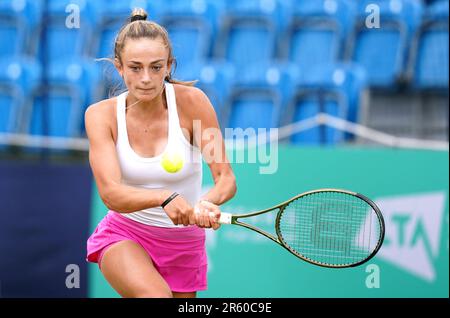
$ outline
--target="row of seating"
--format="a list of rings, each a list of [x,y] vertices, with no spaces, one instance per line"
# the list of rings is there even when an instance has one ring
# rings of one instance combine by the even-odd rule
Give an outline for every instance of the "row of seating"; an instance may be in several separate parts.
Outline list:
[[[420,0],[249,0],[244,1],[234,0],[166,0],[125,0],[119,1],[99,0],[95,1],[77,0],[48,0],[48,10],[43,10],[43,0],[4,0],[0,7],[0,32],[5,42],[15,44],[0,46],[0,56],[30,55],[51,63],[66,63],[72,59],[108,57],[112,56],[114,37],[134,7],[145,7],[153,19],[166,27],[171,37],[176,57],[179,65],[212,60],[226,60],[245,72],[254,69],[253,65],[266,64],[276,61],[288,61],[294,63],[307,74],[314,65],[353,61],[366,68],[370,87],[386,89],[397,88],[406,84],[415,89],[448,89],[448,0],[438,0],[426,5]],[[39,30],[45,27],[46,32],[39,36]]]
[[[88,105],[121,91],[123,84],[112,64],[103,61],[95,62],[94,57],[108,56],[112,51],[111,44],[118,29],[130,12],[130,7],[145,7],[152,17],[166,26],[171,36],[178,62],[174,77],[183,80],[199,79],[198,86],[206,92],[215,107],[222,127],[261,128],[276,127],[308,118],[322,111],[353,122],[357,122],[363,93],[367,88],[398,89],[400,83],[410,83],[409,89],[430,90],[447,94],[448,82],[448,0],[437,0],[425,7],[422,2],[414,0],[313,0],[248,0],[244,1],[172,0],[164,6],[157,1],[117,1],[47,0],[51,8],[46,11],[38,4],[44,1],[5,0],[0,3],[0,34],[4,40],[0,48],[0,99],[0,132],[70,137],[84,137],[83,114]],[[352,138],[334,129],[313,129],[292,136],[290,140],[295,143],[337,143]],[[364,12],[368,5],[376,3],[380,11],[380,28],[369,29],[364,23],[370,13]],[[80,29],[66,28],[67,17],[74,8],[80,9]],[[42,37],[30,36],[40,28],[47,28]],[[31,54],[34,44],[38,49],[36,54]],[[345,51],[354,52],[346,59]],[[15,11],[10,16],[6,7]],[[32,25],[31,30],[19,26]],[[15,48],[26,43],[26,48]],[[9,46],[3,43],[15,43]]]
[[[190,78],[199,80],[198,85],[209,97],[216,110],[222,128],[269,128],[276,127],[308,118],[319,112],[326,112],[350,121],[357,121],[360,100],[367,85],[366,74],[363,68],[355,64],[343,64],[323,65],[305,77],[290,63],[262,65],[250,72],[240,73],[230,63],[207,64],[194,64],[185,69],[185,74],[190,73]],[[49,78],[44,84],[39,80],[42,70],[38,62],[31,60],[21,60],[9,63],[0,62],[0,68],[5,69],[9,80],[3,82],[0,76],[0,132],[17,133],[63,137],[85,137],[83,117],[86,106],[93,102],[89,94],[93,91],[101,92],[104,87],[98,73],[98,65],[80,60],[76,63],[50,65]],[[291,137],[293,142],[312,143],[333,143],[349,138],[331,129],[324,138],[317,129],[313,129],[305,133]],[[118,86],[115,95],[119,93],[123,87]],[[44,97],[47,103],[43,103]]]

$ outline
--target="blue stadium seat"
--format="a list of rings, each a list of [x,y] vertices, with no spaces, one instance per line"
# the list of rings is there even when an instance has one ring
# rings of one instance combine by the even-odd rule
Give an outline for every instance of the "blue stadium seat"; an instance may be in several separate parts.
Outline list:
[[[82,60],[72,60],[61,63],[54,63],[50,66],[48,76],[48,85],[32,96],[33,103],[26,113],[24,120],[25,125],[24,129],[26,133],[33,135],[42,135],[58,137],[79,137],[83,135],[83,117],[84,111],[91,100],[92,87],[96,87],[98,82],[97,76],[98,72],[96,65]],[[44,94],[47,94],[47,108],[44,107]]]
[[[93,55],[100,58],[113,57],[114,53],[114,46],[115,38],[120,30],[127,22],[133,9],[138,7],[146,10],[148,14],[147,20],[151,20],[156,22],[160,22],[160,16],[163,9],[162,2],[164,0],[154,0],[150,1],[142,0],[128,0],[118,1],[100,0],[92,2],[98,3],[98,8],[97,10],[99,19],[95,28],[95,40],[93,46]]]
[[[161,23],[168,31],[172,44],[177,63],[191,63],[200,61],[208,58],[211,54],[213,40],[216,35],[219,10],[218,6],[212,1],[204,0],[189,1],[181,0],[168,0],[167,7],[161,15]]]
[[[423,22],[415,37],[411,50],[411,58],[409,68],[409,76],[412,81],[413,88],[421,90],[434,90],[447,91],[449,86],[449,0],[441,0],[433,3],[426,10]]]
[[[45,38],[41,39],[46,43],[41,45],[39,54],[41,59],[45,59],[48,64],[54,63],[58,63],[57,60],[71,59],[78,58],[89,55],[90,44],[92,41],[93,32],[97,17],[94,5],[95,2],[89,2],[85,0],[50,0],[48,3],[48,9],[45,24]]]
[[[344,45],[348,36],[348,32],[352,29],[356,15],[356,10],[355,3],[347,0],[317,0],[315,1],[302,1],[297,3],[292,9],[292,14],[283,43],[281,47],[280,56],[298,64],[300,69],[307,72],[308,68],[312,67],[318,64],[328,64],[336,62],[342,58]]]
[[[34,55],[38,43],[37,40],[39,37],[41,20],[42,18],[42,0],[24,0],[20,1],[12,0],[2,0],[0,3],[0,38],[2,41],[3,45],[0,45],[0,57],[4,57],[22,55]]]
[[[225,61],[210,61],[206,62],[198,61],[199,62],[180,64],[176,69],[174,75],[176,79],[187,81],[194,80],[198,80],[195,86],[201,89],[209,98],[217,114],[219,121],[222,125],[223,121],[221,117],[222,111],[234,80],[236,71],[232,64]]]
[[[370,85],[374,88],[379,88],[388,90],[397,88],[399,84],[404,81],[407,67],[408,55],[409,47],[412,37],[420,23],[423,7],[420,0],[362,0],[358,2],[359,8],[359,16],[349,42],[346,58],[362,64],[366,68]],[[372,17],[377,14],[379,8],[379,13],[380,23],[379,27],[368,27],[370,22],[377,21]]]
[[[244,1],[236,0],[226,1],[227,7],[221,19],[220,29],[215,48],[214,57],[221,59],[225,59],[231,62],[240,70],[245,70],[248,65],[251,70],[251,65],[263,64],[267,64],[276,57],[277,45],[277,36],[283,28],[286,21],[285,13],[279,0],[250,0]]]
[[[0,61],[0,67],[3,71],[0,74],[0,133],[19,133],[22,114],[27,102],[27,97],[34,93],[39,84],[41,73],[40,64],[34,59],[23,57],[13,57],[11,58],[2,58]],[[7,148],[0,144],[0,150]]]
[[[94,98],[95,99],[93,102],[119,95],[122,92],[126,90],[126,87],[121,76],[119,74],[112,62],[107,60],[102,60],[97,62],[100,70],[100,87],[98,93]]]
[[[283,119],[283,124],[287,124],[296,122],[310,118],[321,112],[346,120],[356,122],[364,90],[367,86],[365,70],[358,65],[345,63],[338,63],[329,65],[320,65],[308,74],[302,73],[295,84],[295,92],[289,103]],[[327,126],[318,126],[292,135],[291,142],[295,144],[333,144],[344,141],[351,137],[347,134],[343,132]]]
[[[324,65],[319,67],[302,81],[304,87],[313,87],[315,86],[324,88],[328,90],[335,90],[345,97],[347,105],[347,115],[344,119],[357,123],[359,120],[360,109],[362,104],[363,94],[368,87],[367,74],[365,69],[359,64],[344,62],[340,62],[332,64]]]
[[[252,68],[248,67],[248,71],[240,73],[236,76],[225,105],[222,111],[221,116],[225,128],[252,128],[256,129],[261,128],[271,128],[278,127],[280,122],[280,117],[287,101],[292,92],[292,84],[296,75],[294,67],[290,64],[278,64],[272,63],[268,64],[252,65]]]

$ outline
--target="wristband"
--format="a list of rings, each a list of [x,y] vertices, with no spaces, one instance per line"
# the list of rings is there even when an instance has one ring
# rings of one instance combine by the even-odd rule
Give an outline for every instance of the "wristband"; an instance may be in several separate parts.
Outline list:
[[[175,192],[169,196],[161,205],[162,209],[163,208],[169,203],[177,196],[180,195],[176,192]]]

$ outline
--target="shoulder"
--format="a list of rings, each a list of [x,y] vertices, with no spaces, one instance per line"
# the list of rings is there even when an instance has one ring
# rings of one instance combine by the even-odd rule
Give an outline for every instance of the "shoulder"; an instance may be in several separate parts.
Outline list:
[[[205,93],[200,89],[196,87],[192,86],[188,86],[179,84],[173,84],[175,92],[178,109],[184,114],[188,116],[191,119],[201,119],[207,117],[215,117],[216,115],[215,111],[209,99]]]
[[[102,121],[107,120],[105,121],[112,119],[110,118],[115,118],[115,115],[116,107],[115,107],[117,99],[116,97],[112,98],[103,100],[91,105],[86,109],[85,114],[85,120],[89,120],[87,119],[90,118],[102,119]]]
[[[190,86],[179,84],[172,84],[174,88],[176,94],[177,100],[179,99],[184,102],[186,101],[189,102],[203,102],[207,100],[208,100],[208,98],[206,94],[200,89],[194,86]]]
[[[89,129],[102,127],[107,128],[111,128],[115,126],[116,120],[116,97],[104,100],[103,100],[91,105],[86,109],[85,114],[85,124],[87,132],[89,133]]]

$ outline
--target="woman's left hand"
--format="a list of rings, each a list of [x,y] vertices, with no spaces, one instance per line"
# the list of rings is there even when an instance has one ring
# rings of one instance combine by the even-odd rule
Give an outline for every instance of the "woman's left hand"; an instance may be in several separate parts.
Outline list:
[[[205,200],[201,200],[194,206],[194,212],[196,216],[196,222],[197,226],[204,228],[212,228],[216,230],[220,227],[220,223],[218,221],[220,217],[221,213],[219,206]]]

